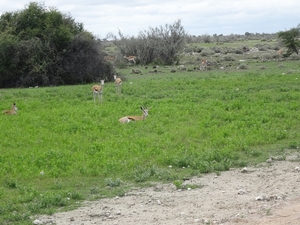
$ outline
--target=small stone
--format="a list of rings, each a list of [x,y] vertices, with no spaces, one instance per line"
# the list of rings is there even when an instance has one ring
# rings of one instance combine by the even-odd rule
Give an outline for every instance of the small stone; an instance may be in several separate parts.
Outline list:
[[[241,171],[241,173],[247,173],[248,171],[248,170],[245,166]]]
[[[270,158],[266,160],[267,163],[271,163],[272,162],[272,158]]]
[[[265,199],[261,196],[258,196],[254,199],[258,201],[263,201]]]
[[[239,196],[240,195],[246,194],[246,191],[243,189],[239,189],[238,192]]]
[[[43,224],[42,221],[38,220],[34,220],[33,223],[35,225],[39,225]]]

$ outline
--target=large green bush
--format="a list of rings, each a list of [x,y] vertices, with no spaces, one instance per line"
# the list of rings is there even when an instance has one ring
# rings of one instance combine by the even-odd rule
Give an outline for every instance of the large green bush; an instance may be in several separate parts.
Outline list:
[[[63,14],[53,7],[48,9],[43,4],[39,3],[31,2],[23,10],[15,12],[7,12],[1,15],[0,20],[0,87],[44,86],[68,84],[79,84],[91,82],[96,80],[100,77],[112,80],[113,68],[105,63],[103,59],[104,54],[101,42],[95,38],[92,34],[84,30],[82,23],[78,23],[69,15]]]

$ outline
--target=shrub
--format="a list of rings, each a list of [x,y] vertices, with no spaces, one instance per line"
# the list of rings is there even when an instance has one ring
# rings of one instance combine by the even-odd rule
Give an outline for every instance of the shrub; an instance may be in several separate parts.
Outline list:
[[[238,66],[238,69],[243,69],[244,70],[248,68],[246,64],[242,64]]]
[[[212,50],[208,48],[204,48],[201,52],[200,55],[204,57],[205,55],[205,57],[210,56],[216,53]]]
[[[215,46],[211,48],[213,49],[212,50],[216,53],[221,53],[222,49],[219,47]]]
[[[111,178],[107,178],[106,180],[105,178],[106,185],[110,187],[117,187],[121,185],[122,181],[121,179],[117,178],[115,180]]]
[[[235,49],[234,52],[236,54],[243,54],[244,53],[242,49]]]
[[[300,54],[292,54],[292,56],[291,54],[289,58],[292,60],[300,60]]]
[[[225,61],[235,61],[235,58],[233,56],[229,55],[224,55],[226,56],[223,56],[222,60]]]

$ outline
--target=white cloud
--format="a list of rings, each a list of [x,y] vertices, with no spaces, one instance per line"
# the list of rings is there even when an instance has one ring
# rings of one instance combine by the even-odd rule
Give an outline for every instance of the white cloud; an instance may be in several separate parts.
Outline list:
[[[115,34],[118,32],[118,28],[127,36],[137,35],[139,31],[147,30],[150,27],[156,27],[167,24],[171,24],[181,18],[182,24],[188,33],[193,35],[212,34],[244,34],[245,32],[258,33],[273,33],[295,27],[300,23],[300,15],[299,11],[300,5],[300,0],[271,0],[267,1],[255,0],[184,0],[167,1],[147,0],[133,1],[99,0],[88,0],[84,1],[74,0],[70,1],[46,0],[44,3],[46,7],[52,6],[57,8],[60,12],[69,13],[76,21],[84,24],[85,29],[100,37],[105,37],[107,33],[111,32]],[[0,2],[0,13],[22,10],[28,5],[30,1],[18,0],[11,0]]]

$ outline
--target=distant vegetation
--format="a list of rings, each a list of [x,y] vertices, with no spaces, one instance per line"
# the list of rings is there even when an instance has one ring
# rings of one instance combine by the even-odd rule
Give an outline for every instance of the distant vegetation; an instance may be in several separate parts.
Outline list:
[[[30,2],[23,11],[7,12],[1,15],[0,20],[0,88],[21,87],[48,86],[83,84],[94,82],[104,79],[108,81],[113,81],[113,76],[116,72],[115,68],[124,68],[128,63],[123,56],[136,56],[138,65],[179,65],[183,53],[201,53],[201,56],[206,57],[219,53],[230,54],[243,54],[249,47],[242,42],[256,41],[269,42],[277,41],[275,46],[263,44],[257,48],[272,49],[276,51],[282,48],[281,56],[290,57],[293,53],[297,53],[300,46],[299,35],[299,26],[290,30],[276,34],[256,34],[247,32],[243,35],[234,35],[224,36],[220,34],[195,36],[187,34],[179,19],[172,24],[163,25],[139,32],[136,36],[125,37],[120,30],[118,35],[110,34],[103,40],[98,39],[92,34],[84,29],[83,24],[77,22],[69,15],[61,13],[54,7],[45,7],[42,3]],[[236,41],[241,45],[231,48],[221,48]]]

